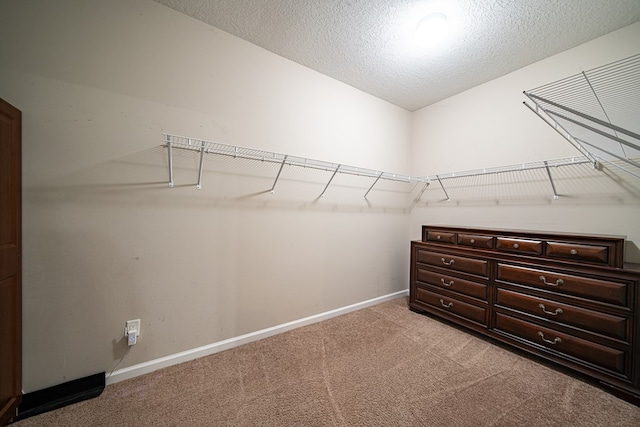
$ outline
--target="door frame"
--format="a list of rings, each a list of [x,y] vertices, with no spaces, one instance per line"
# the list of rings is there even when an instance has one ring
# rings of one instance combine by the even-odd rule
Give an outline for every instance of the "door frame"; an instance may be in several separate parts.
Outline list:
[[[0,427],[16,416],[16,411],[22,400],[22,234],[21,230],[22,224],[22,183],[21,170],[22,112],[4,100],[0,97],[0,112],[2,119],[7,118],[10,123],[10,159],[12,171],[9,178],[13,184],[10,189],[11,199],[11,215],[15,215],[13,242],[15,248],[11,249],[11,244],[6,245],[10,249],[0,249],[0,281],[4,274],[10,274],[5,278],[16,277],[13,295],[14,301],[8,305],[13,317],[15,317],[15,328],[8,333],[9,339],[13,339],[12,353],[9,357],[11,366],[10,378],[3,378],[7,383],[10,395],[7,400],[0,409]]]

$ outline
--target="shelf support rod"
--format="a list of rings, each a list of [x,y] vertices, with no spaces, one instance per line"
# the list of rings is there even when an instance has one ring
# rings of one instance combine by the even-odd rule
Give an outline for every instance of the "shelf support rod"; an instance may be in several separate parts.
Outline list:
[[[168,161],[169,175],[169,181],[168,185],[170,188],[174,187],[173,171],[172,150],[172,144],[170,138],[170,136],[167,136]]]
[[[427,188],[430,184],[430,182],[426,182],[421,190],[417,196],[414,200],[415,203],[419,202],[422,198],[423,195]]]
[[[200,190],[202,188],[201,181],[202,183],[203,166],[205,147],[204,142],[203,142],[200,148],[200,154],[199,165],[198,178],[197,182],[196,189]]]
[[[364,197],[364,199],[367,199],[367,196],[369,193],[373,188],[382,176],[384,172],[380,172],[380,173],[368,190],[365,194]]]
[[[596,146],[586,141],[576,138],[581,143],[589,146],[603,152],[624,162],[637,168],[640,168],[640,163],[636,162],[631,159],[626,158],[604,149]]]
[[[593,86],[587,75],[583,70],[582,74],[584,78],[587,82],[593,94],[601,108],[609,124],[613,125],[609,116]],[[624,146],[620,145],[620,147],[622,151],[625,155],[626,157],[626,154]],[[618,132],[614,130],[614,134],[618,137]]]
[[[640,140],[640,134],[637,134],[631,131],[603,120],[597,118],[560,104],[537,95],[529,94],[529,97],[537,99],[543,102],[561,109],[565,111],[583,118],[593,122],[597,124],[610,129],[617,133],[622,133],[627,135],[633,138]],[[597,101],[600,102],[597,96],[594,91],[594,96],[596,96]],[[606,111],[604,111],[604,107],[600,104],[605,114],[606,116]]]
[[[523,102],[524,105],[551,127],[564,138],[589,160],[593,164],[594,168],[597,168],[597,161],[589,151],[584,148],[581,144],[577,142],[573,136],[563,127],[541,106],[538,103],[532,96],[525,91],[524,94],[534,103],[535,107],[531,107],[527,102]],[[539,110],[544,111],[550,119],[545,118],[540,112]]]
[[[611,135],[601,130],[580,122],[576,120],[563,115],[559,113],[553,111],[549,111],[548,113],[561,118],[577,125],[591,131],[610,139],[619,143],[630,147],[636,150],[640,150],[640,146],[627,141],[613,135]],[[640,139],[640,136],[637,137]]]
[[[270,191],[272,195],[273,194],[277,183],[279,179],[281,173],[286,162],[288,155],[285,155],[283,161],[282,161],[278,172],[274,182]]]
[[[325,194],[329,186],[336,175],[341,166],[342,165],[338,165],[334,171],[330,179],[326,185],[320,196],[320,197],[324,197]]]
[[[437,175],[436,174],[436,178],[441,186],[442,189],[445,194],[447,199],[445,200],[450,201],[450,198],[439,176]]]
[[[554,195],[554,199],[556,199],[556,201],[559,197],[558,193],[557,193],[553,178],[547,161],[544,161],[544,164],[550,181],[553,191]]]

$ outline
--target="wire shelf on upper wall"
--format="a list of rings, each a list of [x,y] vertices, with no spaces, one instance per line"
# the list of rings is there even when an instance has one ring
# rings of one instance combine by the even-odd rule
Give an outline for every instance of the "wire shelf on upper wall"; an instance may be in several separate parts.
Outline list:
[[[402,174],[393,173],[353,166],[283,154],[207,141],[188,137],[163,134],[163,142],[168,149],[169,179],[169,186],[173,188],[173,163],[172,148],[194,151],[200,154],[198,177],[196,186],[199,190],[202,186],[203,163],[205,155],[214,155],[265,162],[275,163],[280,165],[272,186],[270,190],[273,194],[280,179],[284,166],[293,166],[329,172],[330,176],[320,196],[324,195],[337,174],[343,174],[369,178],[373,180],[370,187],[363,196],[365,199],[379,181],[383,180],[406,183],[414,183],[422,182],[422,179]]]
[[[524,104],[559,133],[595,165],[599,161],[608,163],[636,177],[640,177],[640,99],[640,54],[639,54],[523,92],[534,105]]]
[[[567,193],[557,190],[556,185],[558,179],[562,180],[564,175],[554,171],[564,167],[576,171],[575,167],[584,168],[585,174],[589,170],[602,171],[600,158],[596,155],[591,157],[583,156],[515,164],[511,165],[432,175],[415,176],[393,173],[273,152],[218,143],[195,138],[163,134],[163,145],[167,150],[169,174],[169,187],[174,187],[174,150],[185,152],[198,163],[196,189],[202,189],[204,161],[207,156],[213,156],[217,159],[227,159],[233,163],[225,162],[225,168],[232,168],[236,160],[245,167],[260,170],[265,183],[264,189],[254,194],[274,193],[279,182],[288,178],[300,182],[307,182],[312,193],[309,197],[318,199],[324,196],[332,185],[345,188],[344,181],[341,187],[335,175],[345,175],[354,177],[347,186],[350,190],[349,194],[360,194],[359,198],[367,201],[371,192],[377,189],[380,196],[390,191],[397,192],[405,201],[402,208],[410,210],[420,202],[428,186],[434,183],[446,197],[444,200],[451,200],[448,189],[456,189],[474,177],[480,182],[489,182],[483,177],[504,176],[497,181],[507,185],[505,181],[521,182],[524,178],[537,182],[537,191],[543,190],[556,199]],[[308,173],[303,180],[293,169],[283,170],[285,166],[293,166],[297,171],[318,172],[310,181]],[[394,189],[390,190],[381,184],[381,180],[395,183]],[[459,195],[466,198],[459,191],[454,190],[454,197]],[[334,187],[330,194],[334,196],[339,189]],[[612,162],[616,167],[621,168],[620,162]],[[600,173],[604,179],[609,179],[608,175]],[[213,162],[215,166],[221,167],[220,162]],[[258,165],[271,165],[268,169]],[[357,179],[357,185],[352,182]],[[398,190],[398,185],[403,187]]]

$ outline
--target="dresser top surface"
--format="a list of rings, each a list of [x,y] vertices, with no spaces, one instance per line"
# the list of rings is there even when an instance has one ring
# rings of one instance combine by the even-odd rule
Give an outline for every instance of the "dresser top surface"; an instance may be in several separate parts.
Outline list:
[[[423,230],[435,229],[459,233],[505,235],[513,236],[518,235],[532,235],[550,237],[555,237],[574,238],[576,237],[615,240],[625,240],[627,236],[619,235],[615,235],[588,233],[568,232],[564,232],[541,230],[514,229],[502,228],[487,228],[449,225],[435,224],[422,225]]]

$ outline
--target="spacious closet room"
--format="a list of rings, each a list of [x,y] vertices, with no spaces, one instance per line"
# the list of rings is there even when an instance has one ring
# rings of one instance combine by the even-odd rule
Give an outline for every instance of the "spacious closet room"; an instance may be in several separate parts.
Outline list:
[[[640,3],[636,0],[499,1],[179,0],[4,0],[0,7],[0,426],[292,425],[391,426],[640,425]]]

